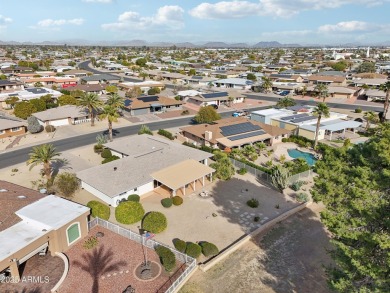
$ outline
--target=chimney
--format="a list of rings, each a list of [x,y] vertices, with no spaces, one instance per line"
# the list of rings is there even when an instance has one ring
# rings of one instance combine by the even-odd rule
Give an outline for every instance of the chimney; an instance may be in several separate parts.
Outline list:
[[[210,141],[212,138],[212,132],[210,131],[205,131],[205,140]]]

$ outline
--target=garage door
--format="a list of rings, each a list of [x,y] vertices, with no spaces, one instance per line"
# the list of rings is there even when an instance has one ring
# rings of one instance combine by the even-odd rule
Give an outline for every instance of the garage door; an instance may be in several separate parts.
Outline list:
[[[23,263],[28,260],[28,259],[32,257],[42,250],[47,248],[48,246],[48,242],[45,243],[32,251],[23,257],[18,260],[19,265]]]
[[[133,110],[134,112],[135,117],[137,115],[147,114],[149,113],[149,109],[147,108],[145,109],[137,109]]]
[[[68,124],[68,119],[66,118],[67,119],[63,119],[52,121],[51,120],[50,125],[52,125],[56,127],[59,126],[68,125],[69,123]]]

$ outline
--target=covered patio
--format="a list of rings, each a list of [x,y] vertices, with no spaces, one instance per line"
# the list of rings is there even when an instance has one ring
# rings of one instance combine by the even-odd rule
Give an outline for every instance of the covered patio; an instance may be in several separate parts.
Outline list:
[[[329,135],[329,140],[332,140],[332,136],[334,132],[342,133],[344,138],[347,129],[353,130],[351,131],[355,134],[355,130],[362,125],[362,123],[357,121],[347,120],[332,120],[334,121],[330,121],[322,122],[321,125],[325,130],[327,135]]]
[[[162,185],[168,188],[173,196],[179,193],[184,196],[185,196],[190,187],[194,192],[199,186],[199,182],[201,188],[206,185],[207,180],[212,181],[212,175],[215,170],[207,165],[200,163],[193,159],[189,159],[151,174],[151,177],[156,181],[158,186],[159,186],[163,189]]]

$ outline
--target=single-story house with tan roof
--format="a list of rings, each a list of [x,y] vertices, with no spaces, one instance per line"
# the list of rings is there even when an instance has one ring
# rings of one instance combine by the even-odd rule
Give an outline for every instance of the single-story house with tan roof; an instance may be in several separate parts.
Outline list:
[[[24,121],[18,120],[17,118],[11,117],[13,118],[0,115],[0,139],[8,137],[16,136],[25,134],[26,133],[26,129],[27,123]]]
[[[66,90],[70,91],[74,91],[79,90],[83,92],[90,93],[94,93],[99,95],[103,94],[105,90],[105,86],[101,84],[77,84],[79,85],[75,85],[67,87],[66,86]]]
[[[229,89],[229,90],[221,92],[214,92],[200,93],[196,95],[190,96],[188,97],[186,101],[200,106],[217,105],[234,103],[240,103],[244,102],[244,96],[238,92],[234,90]]]
[[[181,109],[183,102],[173,99],[161,96],[155,95],[150,96],[143,96],[136,98],[130,99],[126,99],[124,103],[125,105],[124,109],[129,112],[133,116],[152,113],[156,113],[165,112],[171,110],[177,110]]]
[[[161,82],[148,80],[147,81],[137,82],[125,82],[119,83],[117,87],[121,90],[126,91],[132,90],[132,89],[136,88],[140,88],[142,92],[147,93],[148,90],[152,88],[158,88],[160,91],[164,89],[165,88],[165,84]]]
[[[323,75],[317,74],[319,75],[312,75],[307,78],[310,85],[324,84],[328,85],[337,86],[346,86],[346,77],[344,76],[339,76]]]
[[[66,105],[62,106],[31,114],[37,118],[39,123],[44,126],[51,125],[56,126],[54,127],[74,124],[78,124],[90,121],[89,114],[87,109],[82,109],[79,107],[72,105]]]
[[[283,137],[288,137],[291,132],[292,131],[256,121],[250,120],[243,117],[233,117],[219,120],[212,124],[202,124],[180,128],[182,135],[190,142],[196,145],[203,145],[221,149],[230,148],[239,148],[245,145],[252,144],[258,142],[263,142],[269,145],[272,145],[281,141]]]
[[[0,180],[0,237],[1,241],[0,250],[0,275],[9,272],[14,279],[20,278],[19,266],[38,253],[46,253],[48,250],[53,256],[63,253],[86,236],[88,232],[88,217],[90,213],[90,209],[84,206],[53,195],[43,195],[36,191],[5,181]]]
[[[328,93],[330,97],[335,98],[344,98],[348,99],[354,97],[352,96],[357,96],[361,94],[362,90],[358,88],[355,88],[343,86],[329,86],[328,89]],[[308,87],[307,88],[307,93],[312,95],[316,95],[316,91],[315,86],[310,86]]]

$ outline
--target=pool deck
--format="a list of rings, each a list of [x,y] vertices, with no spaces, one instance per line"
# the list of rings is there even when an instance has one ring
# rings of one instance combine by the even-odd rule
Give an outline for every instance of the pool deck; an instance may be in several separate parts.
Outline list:
[[[314,150],[306,149],[308,148],[303,148],[299,147],[294,143],[288,142],[290,143],[284,143],[276,144],[274,147],[274,154],[277,159],[281,159],[279,158],[283,155],[285,155],[286,159],[286,161],[290,161],[295,159],[288,155],[288,149],[296,149],[303,152],[309,153],[314,155],[316,154]]]

